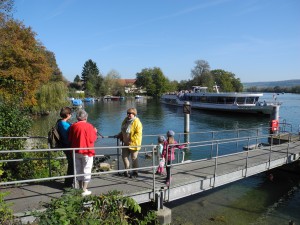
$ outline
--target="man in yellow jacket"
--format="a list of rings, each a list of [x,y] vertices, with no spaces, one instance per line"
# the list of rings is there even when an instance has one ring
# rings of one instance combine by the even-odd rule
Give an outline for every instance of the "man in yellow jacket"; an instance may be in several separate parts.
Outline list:
[[[121,127],[121,131],[118,136],[119,139],[123,142],[124,146],[128,146],[128,148],[123,148],[122,151],[122,156],[124,164],[125,169],[130,169],[129,155],[131,155],[132,163],[132,168],[135,168],[134,169],[139,167],[138,162],[138,153],[141,148],[142,138],[142,131],[143,127],[141,122],[137,116],[137,110],[134,108],[129,108],[127,111],[127,116],[123,121]],[[137,178],[138,174],[137,170],[135,170],[130,177]],[[129,176],[128,171],[124,172],[124,176],[128,177]]]

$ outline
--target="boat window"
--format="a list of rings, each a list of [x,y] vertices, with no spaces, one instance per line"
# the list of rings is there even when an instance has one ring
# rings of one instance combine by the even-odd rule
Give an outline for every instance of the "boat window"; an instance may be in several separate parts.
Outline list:
[[[245,102],[245,98],[243,97],[237,97],[237,103],[240,104],[244,104]]]
[[[217,104],[224,104],[225,102],[225,98],[223,97],[217,97]]]
[[[225,99],[226,103],[227,104],[234,104],[235,98],[236,97],[228,97]]]
[[[192,101],[197,102],[199,101],[199,97],[197,96],[192,96]]]
[[[207,98],[207,103],[213,103],[213,97],[209,96]]]
[[[249,104],[253,104],[255,102],[255,98],[253,97],[247,97],[246,99],[246,103]]]
[[[207,100],[206,96],[201,96],[200,98],[200,102],[205,103],[207,102]]]

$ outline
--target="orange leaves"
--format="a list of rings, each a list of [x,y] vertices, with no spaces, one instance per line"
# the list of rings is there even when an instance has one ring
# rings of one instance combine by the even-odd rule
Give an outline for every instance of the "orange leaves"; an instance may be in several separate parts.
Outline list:
[[[12,96],[10,97],[18,96],[24,105],[31,106],[36,104],[36,94],[41,85],[48,82],[53,71],[51,66],[48,61],[45,48],[42,44],[35,39],[36,34],[32,31],[30,27],[26,28],[21,22],[10,20],[5,23],[6,24],[0,26],[0,76],[2,84],[0,82],[0,93],[7,97]]]

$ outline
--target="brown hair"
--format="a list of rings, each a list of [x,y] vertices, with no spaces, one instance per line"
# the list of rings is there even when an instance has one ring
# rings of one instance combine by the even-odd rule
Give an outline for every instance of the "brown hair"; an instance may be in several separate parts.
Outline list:
[[[171,137],[167,137],[169,138],[167,139],[169,144],[174,144],[175,141],[174,136],[169,136]]]
[[[60,117],[64,119],[68,117],[68,115],[72,113],[72,109],[69,107],[63,107],[60,112]]]

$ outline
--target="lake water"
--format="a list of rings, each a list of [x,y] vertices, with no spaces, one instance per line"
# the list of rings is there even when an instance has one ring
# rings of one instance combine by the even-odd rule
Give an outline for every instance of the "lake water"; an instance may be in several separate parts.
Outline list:
[[[250,177],[243,180],[180,200],[169,203],[166,206],[172,209],[172,224],[255,224],[259,225],[268,224],[289,224],[290,219],[300,225],[300,175],[275,170],[277,171],[273,171],[274,177],[273,182],[266,178],[266,174],[262,174]],[[88,121],[94,125],[102,135],[109,136],[117,134],[120,129],[120,125],[126,114],[127,107],[137,107],[138,115],[144,125],[143,134],[148,135],[164,134],[170,129],[174,130],[176,133],[183,132],[184,120],[184,116],[182,108],[160,104],[157,100],[149,99],[126,99],[125,101],[115,102],[114,101],[104,102],[87,103],[84,108],[89,114]],[[190,117],[190,132],[206,131],[243,128],[252,128],[265,127],[269,126],[269,117],[262,118],[253,116],[241,116],[218,113],[207,112],[198,110],[192,110]],[[280,108],[280,122],[285,121],[291,125],[292,132],[298,133],[300,121],[300,95],[286,94],[281,94],[277,96],[277,100],[283,102]],[[36,120],[34,130],[40,135],[46,135],[46,132],[58,115],[53,115],[48,117]],[[156,136],[143,139],[143,144],[156,143]],[[113,139],[103,139],[96,144],[99,146],[115,142]],[[265,94],[263,100],[272,100],[272,94]]]

